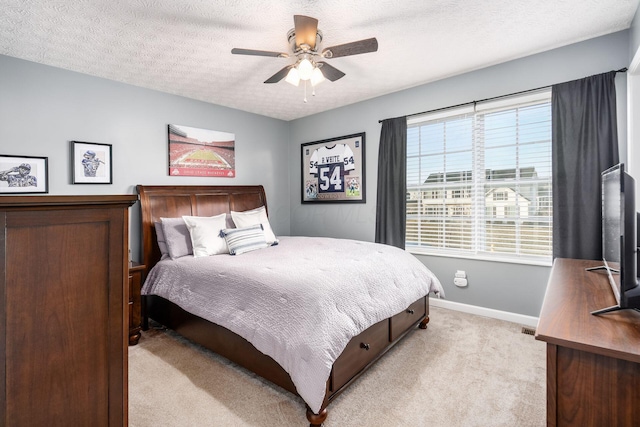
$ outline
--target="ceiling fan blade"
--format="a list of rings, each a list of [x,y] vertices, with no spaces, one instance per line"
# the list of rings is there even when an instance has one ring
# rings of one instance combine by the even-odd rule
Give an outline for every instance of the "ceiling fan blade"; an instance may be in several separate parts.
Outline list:
[[[307,44],[313,51],[316,47],[316,41],[318,20],[314,18],[301,15],[294,15],[294,22],[295,38],[296,48],[300,48],[301,44]]]
[[[269,84],[270,83],[276,83],[283,79],[288,73],[289,71],[293,66],[294,65],[288,65],[283,68],[276,73],[264,82],[265,83]]]
[[[321,71],[325,78],[333,82],[345,76],[345,73],[323,61],[318,61],[317,63]]]
[[[354,55],[378,51],[378,43],[376,38],[367,39],[358,41],[330,47],[323,49],[322,56],[326,58],[334,58]]]
[[[231,52],[233,54],[235,54],[261,56],[275,57],[288,58],[289,56],[287,53],[267,51],[247,49],[233,48]]]

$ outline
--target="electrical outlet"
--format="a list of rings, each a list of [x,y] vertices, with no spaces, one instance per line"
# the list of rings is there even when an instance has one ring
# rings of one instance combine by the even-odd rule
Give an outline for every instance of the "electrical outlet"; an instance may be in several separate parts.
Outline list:
[[[456,278],[460,278],[465,279],[466,277],[466,272],[462,270],[457,270],[454,276]]]
[[[454,277],[454,284],[459,287],[466,287],[468,284],[468,282],[466,278],[460,278],[456,277],[455,279]]]

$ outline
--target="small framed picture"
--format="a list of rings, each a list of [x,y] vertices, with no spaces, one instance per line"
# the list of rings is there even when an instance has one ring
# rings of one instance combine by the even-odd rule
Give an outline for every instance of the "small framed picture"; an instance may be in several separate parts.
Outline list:
[[[75,141],[71,141],[72,184],[112,184],[112,145],[108,144]]]
[[[5,155],[0,154],[0,194],[48,193],[48,157],[41,157]]]

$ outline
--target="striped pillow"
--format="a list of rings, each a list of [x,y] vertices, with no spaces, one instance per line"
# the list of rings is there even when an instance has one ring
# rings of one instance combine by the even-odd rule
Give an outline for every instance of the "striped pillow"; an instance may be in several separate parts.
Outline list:
[[[221,230],[221,235],[225,238],[229,251],[230,255],[238,255],[255,250],[265,248],[269,246],[266,241],[264,230],[262,224],[257,224],[252,226],[243,228],[225,229]]]

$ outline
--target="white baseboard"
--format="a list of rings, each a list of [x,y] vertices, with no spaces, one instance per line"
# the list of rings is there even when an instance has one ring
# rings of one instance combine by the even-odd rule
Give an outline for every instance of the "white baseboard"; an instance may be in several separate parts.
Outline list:
[[[529,316],[508,312],[482,307],[444,300],[431,297],[429,301],[430,306],[439,307],[468,313],[507,321],[533,327],[537,327],[538,321],[538,317]]]

